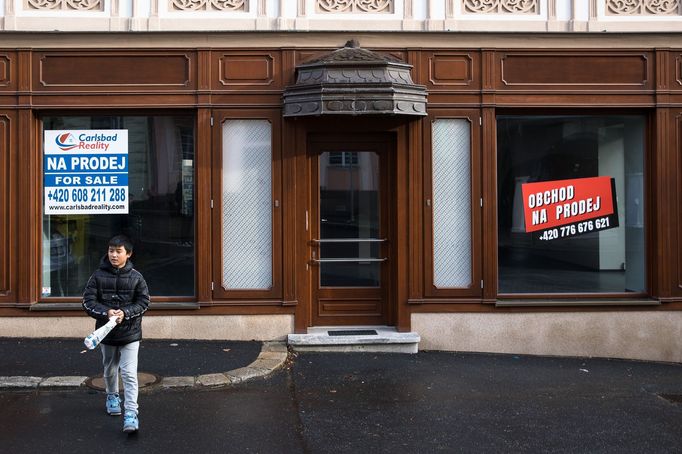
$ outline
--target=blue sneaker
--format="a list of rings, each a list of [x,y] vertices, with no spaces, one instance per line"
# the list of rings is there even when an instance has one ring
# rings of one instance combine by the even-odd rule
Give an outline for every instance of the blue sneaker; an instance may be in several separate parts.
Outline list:
[[[121,414],[121,401],[118,394],[107,394],[106,405],[106,410],[109,415],[117,416]]]
[[[126,411],[124,415],[123,424],[123,432],[130,433],[138,431],[139,427],[139,421],[137,415],[134,411]]]

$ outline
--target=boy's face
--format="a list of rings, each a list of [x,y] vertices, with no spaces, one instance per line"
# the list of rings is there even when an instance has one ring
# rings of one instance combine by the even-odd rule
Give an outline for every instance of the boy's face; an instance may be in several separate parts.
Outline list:
[[[114,268],[123,268],[127,262],[130,257],[132,253],[126,251],[124,246],[113,247],[115,246],[108,246],[108,258],[110,262]]]

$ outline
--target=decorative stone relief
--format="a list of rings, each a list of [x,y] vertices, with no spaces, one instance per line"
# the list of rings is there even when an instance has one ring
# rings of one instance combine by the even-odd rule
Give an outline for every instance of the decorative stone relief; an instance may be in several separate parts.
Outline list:
[[[246,11],[247,0],[169,0],[169,11],[231,11]]]
[[[538,0],[462,0],[463,11],[467,13],[496,14],[539,14],[539,7]]]
[[[609,15],[676,15],[680,14],[681,8],[681,0],[606,0],[606,13]]]
[[[394,0],[316,0],[316,11],[319,13],[393,13],[393,8]]]
[[[103,0],[25,0],[24,7],[25,10],[56,10],[79,11],[103,11]]]

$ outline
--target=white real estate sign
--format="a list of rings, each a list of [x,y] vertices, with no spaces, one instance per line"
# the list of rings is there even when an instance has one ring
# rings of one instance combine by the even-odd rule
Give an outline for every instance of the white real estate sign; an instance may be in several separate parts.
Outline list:
[[[44,135],[44,161],[43,165],[44,183],[44,207],[46,215],[95,214],[127,214],[129,210],[128,195],[128,130],[45,130]]]

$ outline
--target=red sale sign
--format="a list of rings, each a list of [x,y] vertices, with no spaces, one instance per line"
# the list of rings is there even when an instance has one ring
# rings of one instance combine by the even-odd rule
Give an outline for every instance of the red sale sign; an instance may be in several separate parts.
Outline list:
[[[522,185],[522,192],[524,203],[524,215],[526,232],[533,232],[541,230],[555,230],[559,226],[576,225],[581,228],[584,221],[593,220],[598,220],[599,229],[589,228],[589,232],[618,226],[616,200],[613,179],[607,176],[596,177],[528,183]],[[572,236],[579,232],[574,227],[571,235],[571,230],[557,237]],[[601,218],[610,220],[601,229]],[[578,233],[587,233],[588,224],[585,223],[585,230]],[[595,223],[591,222],[589,226],[594,227]]]

